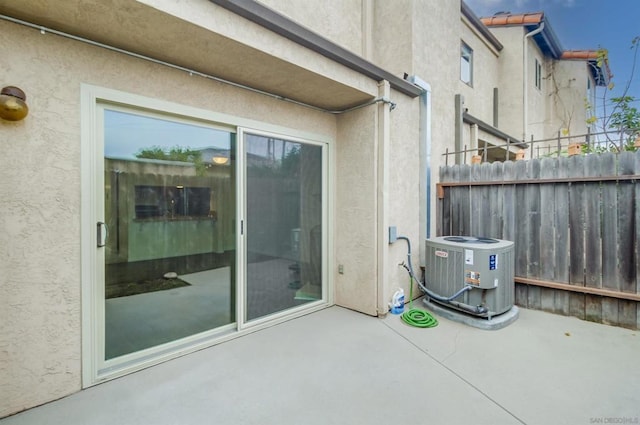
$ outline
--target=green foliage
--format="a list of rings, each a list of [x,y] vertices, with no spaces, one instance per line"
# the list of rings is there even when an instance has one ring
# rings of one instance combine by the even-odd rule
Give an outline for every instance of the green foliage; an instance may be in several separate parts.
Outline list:
[[[631,104],[637,100],[632,96],[624,96],[620,97],[614,97],[610,100],[616,105],[611,115],[609,124],[611,128],[621,131],[630,138],[635,138],[636,135],[640,134],[640,111]]]
[[[158,146],[151,146],[153,147],[141,149],[134,155],[138,158],[152,159],[185,162],[193,163],[196,169],[196,174],[201,176],[205,174],[206,167],[202,159],[202,155],[200,151],[178,146],[173,147],[168,150],[166,150]]]
[[[269,164],[250,167],[250,172],[253,177],[263,176],[264,177],[298,177],[300,172],[300,146],[294,146],[289,150],[288,150],[282,159]]]

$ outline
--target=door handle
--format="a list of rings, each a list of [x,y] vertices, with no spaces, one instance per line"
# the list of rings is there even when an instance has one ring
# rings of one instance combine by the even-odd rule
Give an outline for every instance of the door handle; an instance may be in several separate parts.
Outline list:
[[[106,246],[106,242],[108,237],[108,227],[105,222],[98,221],[97,224],[97,247],[102,247]]]

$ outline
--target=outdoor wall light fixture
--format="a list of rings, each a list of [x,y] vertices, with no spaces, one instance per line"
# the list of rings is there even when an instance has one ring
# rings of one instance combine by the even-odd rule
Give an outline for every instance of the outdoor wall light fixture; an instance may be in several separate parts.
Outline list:
[[[212,158],[212,162],[219,165],[223,165],[227,163],[228,161],[230,159],[224,156],[215,156]]]
[[[28,107],[26,103],[26,94],[20,89],[13,86],[6,86],[0,92],[0,118],[10,121],[19,121],[25,118],[28,113]]]

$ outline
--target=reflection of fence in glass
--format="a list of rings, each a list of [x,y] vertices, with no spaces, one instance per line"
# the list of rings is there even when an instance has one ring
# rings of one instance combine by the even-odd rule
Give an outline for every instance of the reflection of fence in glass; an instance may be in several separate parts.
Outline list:
[[[157,186],[135,185],[135,215],[136,219],[154,218],[167,218],[210,217],[212,213],[210,205],[211,197],[211,192],[210,188],[204,187],[186,187],[181,185],[171,186]]]

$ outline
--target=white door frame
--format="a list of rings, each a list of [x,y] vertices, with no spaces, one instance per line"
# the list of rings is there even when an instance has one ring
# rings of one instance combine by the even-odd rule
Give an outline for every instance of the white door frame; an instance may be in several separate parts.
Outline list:
[[[82,388],[88,387],[248,333],[325,308],[333,304],[333,279],[330,272],[333,268],[333,247],[331,235],[333,227],[333,186],[329,176],[333,175],[332,146],[330,138],[321,135],[294,130],[260,122],[205,110],[92,85],[81,84],[81,211],[82,353]],[[104,158],[103,109],[105,105],[124,106],[132,110],[153,111],[180,119],[203,121],[236,131],[237,152],[244,152],[243,135],[247,132],[254,134],[271,134],[282,139],[323,145],[323,231],[322,235],[323,259],[323,299],[249,323],[244,323],[244,287],[246,276],[244,272],[245,251],[243,235],[237,232],[236,323],[182,339],[179,343],[169,343],[107,361],[99,360],[104,353],[104,254],[97,249],[97,221],[104,221]],[[237,223],[242,223],[246,216],[243,186],[246,178],[241,166],[237,166]]]

